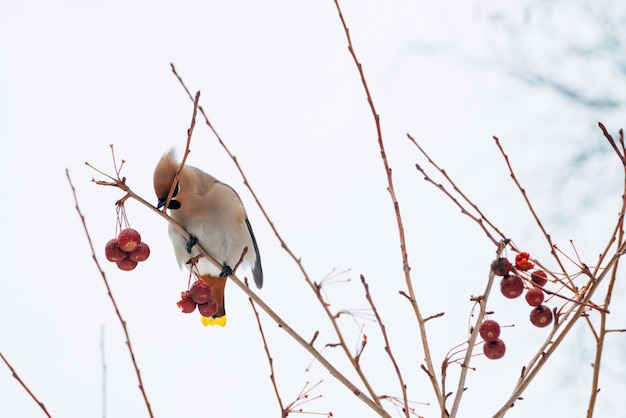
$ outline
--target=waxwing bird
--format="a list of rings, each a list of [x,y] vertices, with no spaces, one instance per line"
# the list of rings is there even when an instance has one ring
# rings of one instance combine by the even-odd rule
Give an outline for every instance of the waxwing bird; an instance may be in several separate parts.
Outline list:
[[[217,301],[218,309],[213,318],[202,318],[205,325],[225,325],[224,292],[227,277],[240,260],[245,248],[247,249],[243,262],[251,267],[256,286],[261,289],[263,282],[263,275],[259,250],[249,221],[241,200],[235,190],[196,167],[185,165],[182,169],[169,204],[170,216],[182,226],[191,236],[190,241],[185,237],[170,223],[168,232],[173,244],[178,263],[190,267],[186,262],[200,253],[194,245],[198,244],[223,265],[221,269],[205,258],[199,258],[196,265],[200,278],[212,286],[213,296]],[[179,165],[173,149],[164,154],[154,170],[154,187],[158,200],[158,208],[164,207]]]

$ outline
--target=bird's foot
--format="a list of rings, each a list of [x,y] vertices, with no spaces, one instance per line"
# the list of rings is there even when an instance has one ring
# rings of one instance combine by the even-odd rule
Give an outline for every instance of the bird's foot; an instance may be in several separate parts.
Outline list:
[[[198,243],[198,238],[192,234],[190,234],[190,237],[186,244],[186,248],[188,253],[191,253],[192,248]]]
[[[220,272],[220,277],[226,277],[230,276],[233,272],[232,268],[231,267],[224,263],[223,266],[221,274]]]

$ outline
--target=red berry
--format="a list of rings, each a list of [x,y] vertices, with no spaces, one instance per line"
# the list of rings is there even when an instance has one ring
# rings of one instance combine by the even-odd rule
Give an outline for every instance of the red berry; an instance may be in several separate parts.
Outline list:
[[[135,250],[130,253],[129,254],[129,259],[134,260],[132,261],[140,262],[144,261],[148,258],[150,254],[150,250],[149,246],[145,243],[144,242],[140,242],[137,246]]]
[[[553,318],[552,311],[548,307],[544,305],[540,305],[532,310],[530,316],[530,320],[532,324],[538,327],[544,327],[548,325],[552,322]]]
[[[492,359],[499,359],[503,357],[505,353],[506,347],[504,343],[501,339],[496,339],[495,341],[485,342],[483,345],[483,352],[487,358]]]
[[[190,313],[194,311],[196,307],[196,303],[190,298],[189,293],[188,291],[185,291],[181,293],[181,299],[178,303],[177,301],[177,306],[180,308],[183,313]]]
[[[526,293],[525,298],[529,305],[534,306],[539,306],[543,303],[544,299],[544,295],[543,291],[539,288],[530,288]]]
[[[121,231],[118,236],[118,245],[123,251],[130,252],[134,251],[138,245],[141,241],[141,237],[139,233],[135,230],[131,228],[128,228]]]
[[[540,286],[544,286],[547,282],[547,276],[545,272],[541,270],[536,270],[531,273],[531,279],[536,285]]]
[[[211,317],[217,313],[218,308],[217,301],[213,297],[209,297],[207,303],[201,304],[198,305],[198,308],[201,315],[205,317]]]
[[[497,340],[500,334],[500,328],[499,324],[495,321],[491,320],[485,320],[481,325],[479,329],[479,333],[484,340],[488,342],[495,341]]]
[[[516,298],[522,294],[524,289],[523,282],[521,278],[513,275],[514,276],[508,276],[503,278],[500,283],[501,292],[505,297],[510,298]]]
[[[212,287],[203,280],[201,279],[195,282],[192,286],[189,292],[191,299],[199,305],[204,304],[208,302],[212,295]]]
[[[117,262],[117,264],[118,268],[124,271],[130,271],[134,269],[137,265],[137,262],[129,259],[130,258],[126,258],[122,260]]]
[[[526,271],[534,267],[534,264],[530,261],[530,257],[529,253],[525,252],[521,252],[516,255],[515,261],[515,265],[517,269],[524,271]]]
[[[119,248],[117,239],[111,239],[106,243],[105,248],[105,255],[108,261],[113,262],[118,262],[126,258],[126,253]]]
[[[512,267],[512,264],[505,258],[499,258],[495,260],[491,263],[491,268],[494,273],[495,274],[499,276],[503,276],[507,275],[510,271]]]

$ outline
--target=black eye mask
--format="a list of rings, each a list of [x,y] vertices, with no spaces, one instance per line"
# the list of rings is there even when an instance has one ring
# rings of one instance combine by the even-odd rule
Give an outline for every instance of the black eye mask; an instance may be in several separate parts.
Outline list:
[[[176,185],[171,199],[168,206],[168,209],[179,209],[181,206],[180,202],[174,199],[178,193],[179,191],[179,185]],[[166,202],[167,198],[167,197],[163,198],[160,198],[158,201],[157,208],[160,208],[164,206]]]

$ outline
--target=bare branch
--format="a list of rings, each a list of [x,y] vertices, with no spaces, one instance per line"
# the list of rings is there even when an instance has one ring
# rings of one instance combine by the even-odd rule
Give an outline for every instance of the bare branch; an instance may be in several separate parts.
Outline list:
[[[20,377],[8,361],[0,351],[0,357],[10,370],[13,376],[26,391],[29,395],[38,405],[46,415],[47,417],[51,418],[51,416],[42,402],[38,400],[38,398],[34,395],[30,389]]]

